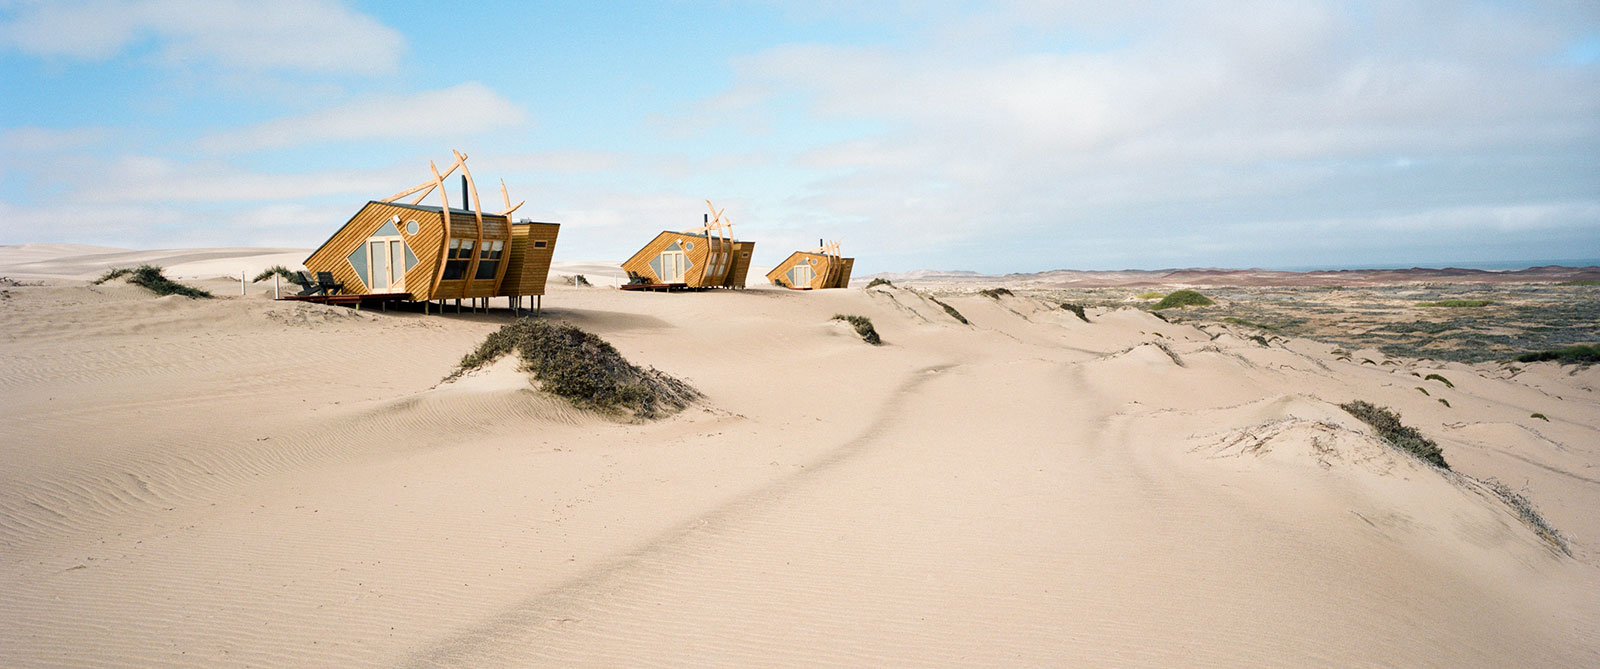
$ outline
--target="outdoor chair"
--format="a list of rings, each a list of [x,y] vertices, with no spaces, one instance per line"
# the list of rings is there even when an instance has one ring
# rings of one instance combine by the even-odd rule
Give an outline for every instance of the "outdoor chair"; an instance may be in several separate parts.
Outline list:
[[[317,294],[322,292],[323,290],[318,281],[308,272],[301,270],[298,274],[301,290],[295,296],[308,296]]]
[[[317,272],[317,282],[321,290],[327,295],[331,296],[342,292],[344,285],[342,282],[336,280],[331,272]]]

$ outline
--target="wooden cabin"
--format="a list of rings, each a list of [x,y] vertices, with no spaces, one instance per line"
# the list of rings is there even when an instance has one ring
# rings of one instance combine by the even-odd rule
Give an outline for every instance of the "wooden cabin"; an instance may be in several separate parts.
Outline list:
[[[456,163],[442,175],[430,162],[434,179],[385,199],[370,201],[303,262],[308,271],[330,273],[343,284],[344,295],[404,296],[415,301],[503,297],[543,296],[560,224],[511,220],[511,215],[521,204],[511,206],[502,181],[502,193],[507,208],[497,213],[484,213],[463,154],[455,151]],[[460,167],[463,173],[462,207],[470,197],[473,209],[451,207],[443,180]],[[439,206],[419,204],[436,190],[439,194]],[[398,201],[420,192],[410,203]]]
[[[854,258],[840,257],[838,241],[807,251],[796,251],[765,275],[773,284],[796,290],[804,290],[848,287],[853,266]]]
[[[663,231],[621,265],[629,277],[629,288],[744,288],[755,242],[735,240],[731,235],[732,223],[707,201],[712,213],[706,217],[701,227],[679,232]]]

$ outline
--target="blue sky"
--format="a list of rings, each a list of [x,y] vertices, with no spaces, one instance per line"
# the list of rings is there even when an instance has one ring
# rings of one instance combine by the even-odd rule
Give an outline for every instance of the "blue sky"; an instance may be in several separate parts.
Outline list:
[[[757,240],[758,265],[824,238],[841,240],[862,273],[932,268],[995,272],[1200,266],[1352,266],[1600,257],[1600,4],[1572,2],[988,2],[844,3],[840,2],[426,3],[152,1],[0,2],[0,244],[69,242],[138,248],[197,246],[313,247],[361,205],[421,181],[460,148],[484,185],[505,179],[522,216],[564,223],[558,253],[566,260],[620,260],[659,230],[691,227],[710,198],[734,219],[739,237]]]

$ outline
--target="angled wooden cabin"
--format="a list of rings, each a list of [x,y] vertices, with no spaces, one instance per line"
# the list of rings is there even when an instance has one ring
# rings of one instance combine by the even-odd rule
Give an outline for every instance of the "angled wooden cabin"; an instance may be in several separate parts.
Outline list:
[[[766,277],[775,285],[797,290],[804,290],[848,287],[854,259],[839,256],[839,242],[833,242],[809,251],[796,251],[767,273]]]
[[[620,266],[629,274],[630,286],[661,287],[708,288],[724,287],[743,288],[755,242],[735,240],[732,236],[732,223],[707,201],[710,211],[701,227],[678,232],[664,230]]]
[[[328,272],[344,284],[344,295],[405,295],[407,299],[419,301],[543,295],[559,228],[556,223],[512,222],[511,215],[522,203],[512,206],[502,181],[501,188],[507,207],[498,213],[484,213],[463,154],[455,151],[456,161],[443,175],[430,163],[434,179],[383,200],[370,201],[303,262],[312,272]],[[470,194],[474,209],[452,208],[443,181],[459,167],[463,173],[463,208]],[[419,204],[436,190],[439,194],[439,207]],[[397,201],[420,192],[410,203]]]

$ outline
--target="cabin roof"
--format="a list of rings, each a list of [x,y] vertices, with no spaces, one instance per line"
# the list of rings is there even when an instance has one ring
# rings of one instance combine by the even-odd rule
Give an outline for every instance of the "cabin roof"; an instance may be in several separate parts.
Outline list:
[[[374,200],[368,202],[372,204],[383,204],[408,209],[438,213],[443,212],[440,206],[412,204],[397,202],[386,202]],[[451,208],[451,214],[459,214],[471,215],[475,212],[469,209]],[[503,215],[484,212],[483,216],[488,217],[507,218]]]
[[[706,239],[711,238],[705,233],[692,233],[668,230],[663,230],[662,234],[669,234]],[[736,238],[731,239],[722,237],[717,237],[717,239],[721,239],[732,242],[741,242],[747,240],[740,240]]]

